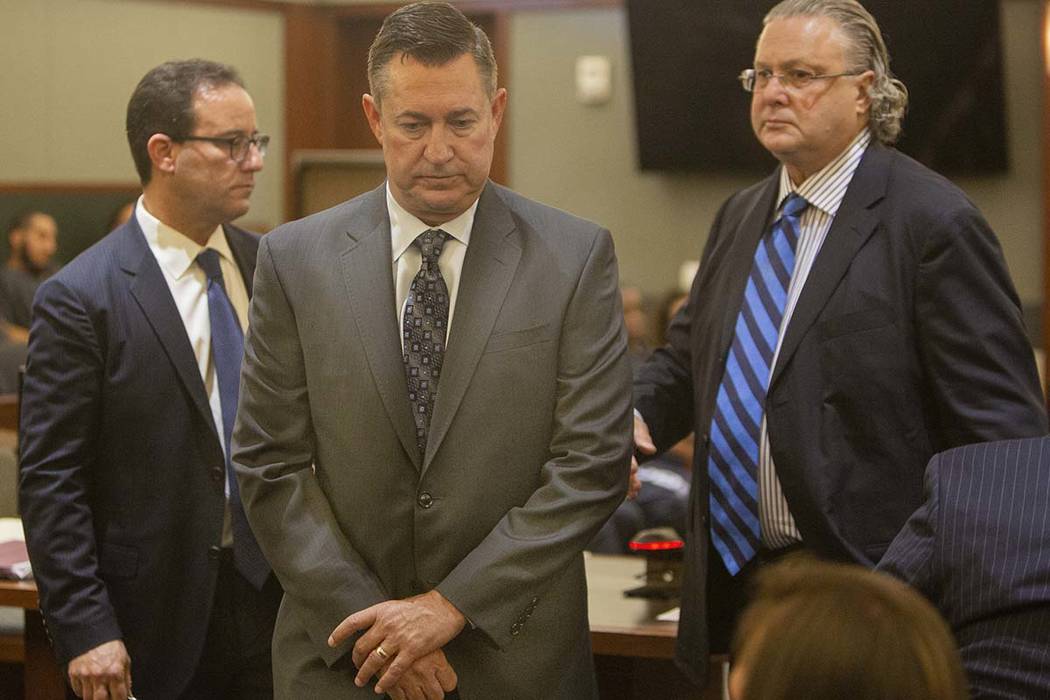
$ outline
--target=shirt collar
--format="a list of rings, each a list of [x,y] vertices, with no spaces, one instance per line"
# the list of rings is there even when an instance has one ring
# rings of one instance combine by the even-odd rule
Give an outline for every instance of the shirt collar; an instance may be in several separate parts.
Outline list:
[[[398,260],[401,256],[412,244],[419,235],[428,230],[439,228],[466,246],[468,245],[479,200],[475,200],[469,208],[457,217],[436,227],[428,225],[403,208],[393,196],[388,182],[386,186],[386,196],[391,228],[392,256],[394,261]]]
[[[229,261],[236,264],[221,225],[217,227],[203,247],[188,237],[162,222],[147,210],[144,203],[144,197],[140,196],[135,208],[135,215],[141,229],[161,268],[173,279],[180,279],[189,271],[197,256],[205,248],[212,248]]]
[[[869,128],[863,128],[845,149],[825,167],[809,177],[797,187],[792,183],[785,167],[781,166],[778,201],[778,212],[788,194],[796,193],[806,199],[810,206],[825,212],[829,216],[834,217],[843,200],[846,189],[854,174],[866,149],[870,143],[872,136]]]

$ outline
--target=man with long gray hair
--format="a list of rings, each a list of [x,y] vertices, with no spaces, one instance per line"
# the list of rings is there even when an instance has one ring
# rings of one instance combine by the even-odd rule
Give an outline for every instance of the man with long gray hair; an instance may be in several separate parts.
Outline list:
[[[1031,349],[1026,339],[1018,301],[995,236],[975,206],[951,183],[892,148],[907,104],[907,91],[890,71],[888,53],[875,19],[854,0],[784,0],[767,14],[752,65],[739,78],[751,97],[751,123],[757,139],[781,164],[769,178],[728,198],[715,219],[688,304],[671,325],[668,344],[642,366],[635,380],[635,441],[642,453],[663,450],[694,430],[697,439],[678,651],[679,662],[698,683],[705,677],[709,649],[724,650],[754,570],[792,550],[805,549],[823,557],[873,566],[923,497],[923,466],[936,451],[970,442],[1045,434],[1047,422]]]

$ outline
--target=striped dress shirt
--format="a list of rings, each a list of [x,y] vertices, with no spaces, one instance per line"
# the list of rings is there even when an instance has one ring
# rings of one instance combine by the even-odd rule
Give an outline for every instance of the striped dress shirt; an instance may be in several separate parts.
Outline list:
[[[780,348],[795,307],[852,178],[871,139],[871,132],[864,128],[845,150],[829,164],[797,186],[792,183],[785,168],[781,166],[778,202],[782,204],[789,194],[796,193],[806,199],[810,206],[802,213],[794,270],[791,280],[773,360],[770,365],[771,375],[779,356]],[[763,415],[760,436],[759,461],[759,518],[763,545],[771,549],[781,548],[803,541],[782,491],[771,453],[765,415]],[[773,218],[780,215],[779,204]]]

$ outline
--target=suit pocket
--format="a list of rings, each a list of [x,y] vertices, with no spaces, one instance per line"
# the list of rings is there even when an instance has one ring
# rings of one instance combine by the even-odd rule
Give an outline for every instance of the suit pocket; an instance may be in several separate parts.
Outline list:
[[[551,339],[550,324],[548,323],[522,329],[494,334],[490,337],[485,349],[485,353],[499,352],[535,344],[546,341]]]
[[[132,547],[110,543],[101,543],[99,557],[99,573],[107,577],[121,579],[130,579],[136,576],[138,568],[138,550]]]
[[[879,307],[857,311],[825,320],[819,324],[821,338],[827,340],[841,336],[879,328],[892,324],[894,319],[888,308]]]

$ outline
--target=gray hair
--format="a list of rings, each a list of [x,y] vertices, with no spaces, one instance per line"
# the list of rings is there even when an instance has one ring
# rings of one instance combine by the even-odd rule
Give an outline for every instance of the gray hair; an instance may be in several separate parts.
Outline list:
[[[418,2],[402,7],[387,16],[369,50],[367,71],[370,91],[377,104],[381,101],[387,78],[386,67],[395,56],[410,57],[427,66],[441,66],[466,54],[472,55],[478,68],[483,87],[490,99],[495,95],[497,82],[497,67],[491,43],[482,29],[471,22],[458,10],[445,2]]]
[[[762,22],[764,26],[777,19],[804,16],[816,16],[827,17],[835,22],[848,40],[847,61],[849,70],[872,70],[875,79],[869,89],[870,106],[869,115],[869,126],[873,135],[879,142],[889,145],[896,141],[901,130],[901,122],[907,109],[908,91],[904,84],[893,76],[889,66],[890,57],[877,23],[871,14],[855,0],[783,0],[769,11]]]

